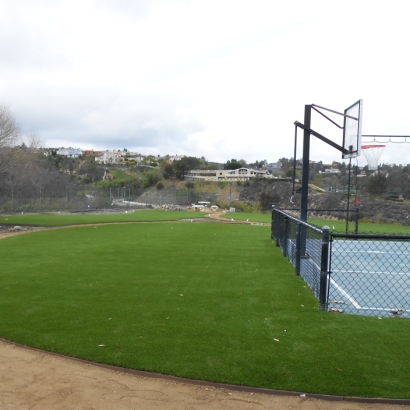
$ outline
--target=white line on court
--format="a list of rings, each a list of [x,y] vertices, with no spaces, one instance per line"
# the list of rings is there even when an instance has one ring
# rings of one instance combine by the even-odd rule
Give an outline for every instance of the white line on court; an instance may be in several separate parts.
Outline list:
[[[333,273],[340,273],[359,274],[374,274],[388,276],[394,276],[398,275],[409,276],[410,274],[409,272],[395,272],[375,271],[367,271],[349,270],[332,270]]]
[[[356,309],[362,309],[362,307],[342,288],[332,279],[330,279],[330,283],[344,296],[351,302]]]
[[[391,311],[395,309],[396,308],[384,308],[368,307],[362,307],[361,309],[365,310],[382,311]],[[408,311],[405,308],[404,312]]]

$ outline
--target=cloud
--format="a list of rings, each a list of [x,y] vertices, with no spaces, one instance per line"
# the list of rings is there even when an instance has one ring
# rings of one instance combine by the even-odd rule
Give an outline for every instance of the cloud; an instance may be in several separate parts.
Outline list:
[[[164,0],[140,0],[136,1],[132,0],[118,0],[114,1],[110,0],[95,0],[95,8],[123,14],[128,17],[134,19],[142,19],[154,9],[166,1]]]
[[[57,88],[42,89],[41,93],[42,97],[36,107],[32,107],[30,101],[35,98],[36,89],[26,90],[25,96],[32,95],[27,101],[24,97],[15,108],[20,123],[24,124],[23,132],[28,133],[35,132],[43,137],[49,144],[63,146],[58,141],[81,147],[85,144],[93,146],[99,149],[119,147],[157,148],[160,153],[167,154],[163,150],[167,149],[174,151],[177,144],[184,146],[190,135],[204,131],[204,126],[192,111],[189,100],[184,99],[177,95],[163,94],[127,94],[112,88],[108,88],[103,91],[94,86],[88,86],[76,85],[71,87],[70,92],[64,91],[64,98],[56,101],[52,96],[59,92]]]
[[[67,145],[100,149],[127,147],[163,154],[169,152],[206,157],[222,162],[232,158],[275,160],[293,156],[294,120],[303,121],[304,105],[313,103],[340,111],[362,97],[365,101],[363,133],[410,134],[407,98],[408,91],[406,50],[407,44],[405,3],[398,1],[388,8],[381,2],[374,2],[370,19],[367,5],[347,0],[336,13],[326,2],[317,0],[288,2],[261,0],[255,2],[183,0],[117,0],[3,0],[0,4],[0,103],[9,106],[25,133],[35,133],[51,145],[60,146]],[[341,154],[313,137],[310,157],[315,160],[341,160]],[[315,116],[311,126],[336,142],[341,143],[341,131],[324,125]],[[297,156],[301,156],[301,136]]]

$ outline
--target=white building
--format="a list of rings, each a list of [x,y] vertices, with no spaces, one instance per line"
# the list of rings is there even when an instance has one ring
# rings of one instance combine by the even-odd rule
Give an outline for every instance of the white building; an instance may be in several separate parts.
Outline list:
[[[118,164],[122,162],[122,158],[120,154],[116,151],[107,151],[103,152],[103,155],[94,158],[96,163],[107,164]]]
[[[268,170],[257,170],[245,168],[241,168],[234,170],[194,170],[190,171],[185,175],[185,179],[190,180],[196,180],[219,181],[245,181],[255,177],[266,178],[272,178],[272,176]]]
[[[70,158],[77,158],[81,156],[82,154],[82,150],[73,148],[69,147],[71,148],[59,148],[56,152],[56,154],[62,156]]]
[[[338,169],[334,168],[325,168],[324,171],[319,171],[319,173],[334,174],[339,174],[342,172]]]

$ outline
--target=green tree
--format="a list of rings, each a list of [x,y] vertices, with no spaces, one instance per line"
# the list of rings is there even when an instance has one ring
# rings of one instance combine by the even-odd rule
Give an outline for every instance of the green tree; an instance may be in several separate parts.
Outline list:
[[[143,188],[147,188],[153,186],[158,182],[160,181],[160,177],[158,171],[159,170],[153,169],[151,170],[145,171],[142,175],[142,184]]]
[[[377,195],[381,195],[387,192],[388,180],[388,178],[383,173],[379,172],[373,176],[369,177],[368,186],[368,191],[370,194]]]
[[[163,177],[166,179],[171,179],[173,178],[175,173],[174,174],[174,169],[171,163],[169,163],[165,165],[163,169]]]
[[[225,169],[230,170],[234,170],[242,167],[242,163],[239,161],[235,159],[231,159],[233,160],[228,160],[225,166]]]
[[[188,171],[199,168],[201,164],[201,160],[195,157],[184,157],[180,159],[182,160],[175,161],[173,162],[173,166],[175,177],[178,179],[184,179],[184,178]]]

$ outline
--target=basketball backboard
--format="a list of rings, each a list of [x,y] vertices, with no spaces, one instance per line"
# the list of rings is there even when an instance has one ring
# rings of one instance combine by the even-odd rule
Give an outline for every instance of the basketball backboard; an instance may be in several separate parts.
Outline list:
[[[342,154],[342,159],[349,158],[354,158],[360,156],[361,150],[362,128],[363,100],[360,100],[344,110],[343,144],[343,148],[347,149],[349,152],[346,154]]]

